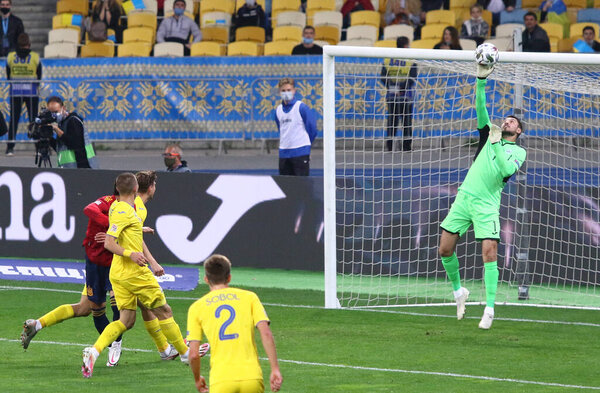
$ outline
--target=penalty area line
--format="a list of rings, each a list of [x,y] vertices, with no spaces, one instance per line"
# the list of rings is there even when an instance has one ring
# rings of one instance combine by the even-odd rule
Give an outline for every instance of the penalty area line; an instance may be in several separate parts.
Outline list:
[[[317,362],[311,362],[283,359],[279,359],[279,363],[285,363],[306,366],[346,369],[365,371],[393,373],[421,375],[468,379],[483,380],[497,382],[511,383],[566,388],[573,389],[600,390],[600,387],[594,386],[577,385],[548,382],[524,380],[511,378],[504,378],[483,376],[455,373],[415,370],[411,370],[357,366],[338,364],[332,364]],[[78,343],[47,341],[41,341],[33,341],[38,344],[86,347],[91,345]],[[152,350],[129,348],[123,347],[122,349],[127,351],[151,353],[156,351]],[[19,340],[4,338],[0,337],[0,341],[15,343],[21,342]],[[268,361],[266,357],[259,360]]]

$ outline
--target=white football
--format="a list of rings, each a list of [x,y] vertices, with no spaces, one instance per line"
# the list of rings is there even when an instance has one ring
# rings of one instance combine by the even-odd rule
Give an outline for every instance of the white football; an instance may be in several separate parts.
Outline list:
[[[476,48],[475,53],[475,58],[477,63],[481,65],[495,65],[498,61],[498,50],[496,46],[490,43],[483,43]]]

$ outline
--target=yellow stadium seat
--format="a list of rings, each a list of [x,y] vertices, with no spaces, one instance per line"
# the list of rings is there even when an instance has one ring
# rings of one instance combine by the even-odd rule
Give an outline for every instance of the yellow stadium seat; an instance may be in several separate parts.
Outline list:
[[[421,39],[419,40],[414,40],[411,44],[411,48],[424,49],[433,49],[433,48],[439,41],[439,39]]]
[[[558,52],[558,43],[561,38],[553,37],[549,37],[551,52]]]
[[[306,8],[307,12],[309,10],[335,10],[336,4],[335,5],[335,0],[307,0]]]
[[[587,8],[587,0],[565,0],[563,1],[567,8],[579,8],[579,9],[583,8]]]
[[[271,5],[272,11],[297,11],[300,9],[301,1],[302,0],[273,0]]]
[[[208,26],[210,27],[205,27],[201,29],[202,35],[202,41],[213,41],[225,44],[229,42],[229,29],[225,27],[213,26]]]
[[[382,47],[395,48],[397,47],[396,42],[396,40],[390,40],[392,39],[388,40],[379,40],[375,42],[374,46],[377,47]]]
[[[154,45],[154,49],[153,54],[154,57],[184,57],[184,45],[180,43],[172,42],[164,42],[162,43],[158,43]]]
[[[434,38],[440,40],[443,36],[443,32],[448,25],[444,24],[433,24],[429,25],[427,24],[422,27],[421,34],[422,39]]]
[[[56,13],[58,14],[69,13],[82,15],[87,16],[89,12],[89,5],[88,0],[58,0],[56,6]]]
[[[600,8],[600,0],[594,0],[593,7],[594,8]]]
[[[227,13],[218,11],[212,12],[207,12],[201,15],[201,23],[200,27],[204,28],[208,26],[217,26],[229,28],[231,24],[231,15]]]
[[[148,27],[134,27],[123,30],[123,43],[144,42],[150,44],[154,44],[154,37],[155,31]]]
[[[297,11],[283,11],[278,13],[274,21],[275,26],[279,27],[284,26],[296,26],[302,28],[306,25],[306,16],[304,13]]]
[[[555,23],[551,23],[550,22],[546,23],[541,23],[539,24],[542,29],[544,29],[549,37],[554,37],[558,39],[562,39],[563,37],[563,26],[559,24]]]
[[[117,51],[118,57],[148,57],[152,49],[151,44],[146,42],[130,42],[128,43],[124,43],[117,46]]]
[[[369,25],[374,26],[378,28],[380,27],[381,17],[380,13],[376,11],[356,11],[351,13],[350,17],[351,19],[351,26],[362,25]]]
[[[190,52],[191,56],[226,56],[226,45],[221,44],[217,42],[202,41],[202,42],[192,44]]]
[[[426,13],[426,25],[431,24],[444,24],[447,26],[454,26],[456,23],[456,15],[454,11],[448,10],[434,10]]]
[[[299,42],[283,40],[278,41],[273,41],[265,44],[264,49],[264,55],[268,56],[269,55],[291,55],[294,47],[299,44]]]
[[[115,51],[115,44],[111,41],[107,41],[103,43],[101,42],[92,42],[88,43],[81,48],[81,58],[98,57],[114,57]]]
[[[399,24],[400,25],[392,25],[384,27],[383,38],[385,40],[394,40],[400,36],[404,36],[408,38],[412,42],[414,35],[414,29],[412,26]]]
[[[302,40],[302,29],[298,27],[294,26],[281,26],[283,27],[278,27],[273,30],[273,41],[283,40],[298,41],[298,42]]]
[[[235,9],[235,0],[202,0],[200,3],[200,13],[201,15],[207,12],[223,12],[232,15]]]
[[[543,0],[522,0],[522,3],[521,8],[526,9],[538,9],[541,4]]]
[[[173,15],[173,8],[174,0],[166,0],[164,1],[163,12],[165,17],[169,17],[169,16]],[[194,3],[191,1],[186,1],[186,5],[185,14],[189,17],[193,19],[194,17]]]
[[[450,0],[450,9],[453,10],[459,8],[465,8],[469,9],[472,6],[476,4],[477,0]]]
[[[236,3],[236,5],[235,12],[245,4],[245,0],[237,0]],[[261,6],[264,11],[266,12],[266,9],[265,0],[257,0],[256,3]]]
[[[260,54],[259,44],[255,42],[249,41],[238,41],[228,44],[227,50],[228,56],[259,56]]]
[[[60,28],[58,29],[54,29],[49,31],[48,36],[48,41],[51,45],[51,43],[57,43],[61,42],[78,44],[80,40],[79,33],[77,30],[69,28]]]
[[[155,32],[157,28],[157,20],[156,15],[150,12],[137,12],[129,15],[127,19],[127,28],[138,27],[149,27]]]
[[[265,43],[265,32],[264,28],[255,26],[246,26],[244,27],[240,27],[236,29],[235,34],[235,41],[251,41],[259,43]]]
[[[64,18],[63,19],[63,14],[58,14],[60,15],[54,15],[52,21],[52,29],[66,28],[70,28],[75,29],[81,32],[81,28],[78,26],[71,25],[70,22],[66,22]]]
[[[44,58],[77,58],[77,44],[69,43],[52,43],[54,44],[49,44],[45,46],[44,51]]]
[[[570,24],[570,38],[581,38],[583,33],[583,28],[587,26],[591,26],[595,29],[596,33],[600,32],[600,25],[597,23],[588,22],[584,22],[580,23]]]
[[[331,45],[336,45],[340,41],[341,35],[341,31],[335,26],[315,26],[315,40],[327,41]]]
[[[365,39],[371,41],[372,44],[378,39],[379,35],[379,30],[377,27],[369,25],[359,25],[357,26],[350,26],[347,30],[346,38],[348,40]]]
[[[578,38],[563,38],[558,41],[558,43],[557,48],[558,52],[569,53],[573,52],[573,47],[574,43],[580,38],[576,37]]]

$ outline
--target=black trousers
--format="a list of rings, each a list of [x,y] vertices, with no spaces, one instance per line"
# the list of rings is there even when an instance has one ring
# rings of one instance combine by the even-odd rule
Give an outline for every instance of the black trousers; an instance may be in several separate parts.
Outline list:
[[[402,151],[410,151],[412,143],[412,117],[413,105],[412,101],[407,101],[402,98],[394,100],[388,100],[387,105],[388,112],[387,117],[387,137],[395,137],[400,126],[403,128],[403,138]],[[393,139],[388,139],[386,142],[386,147],[388,151],[393,150]]]
[[[30,122],[34,120],[38,113],[39,98],[34,96],[29,97],[19,96],[11,96],[10,101],[10,118],[8,136],[8,140],[14,140],[17,133],[19,120],[21,116],[23,102],[25,102]],[[7,150],[11,150],[14,149],[15,143],[9,142],[7,145]]]
[[[309,166],[310,158],[309,154],[304,156],[301,156],[289,158],[279,158],[279,174],[285,176],[309,176]]]

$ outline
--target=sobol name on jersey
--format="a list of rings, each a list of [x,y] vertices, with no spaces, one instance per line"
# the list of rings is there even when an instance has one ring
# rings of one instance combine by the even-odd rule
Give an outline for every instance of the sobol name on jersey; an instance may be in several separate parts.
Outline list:
[[[239,299],[236,294],[230,293],[222,293],[206,299],[206,305],[209,305],[213,303],[229,300],[239,300]]]

